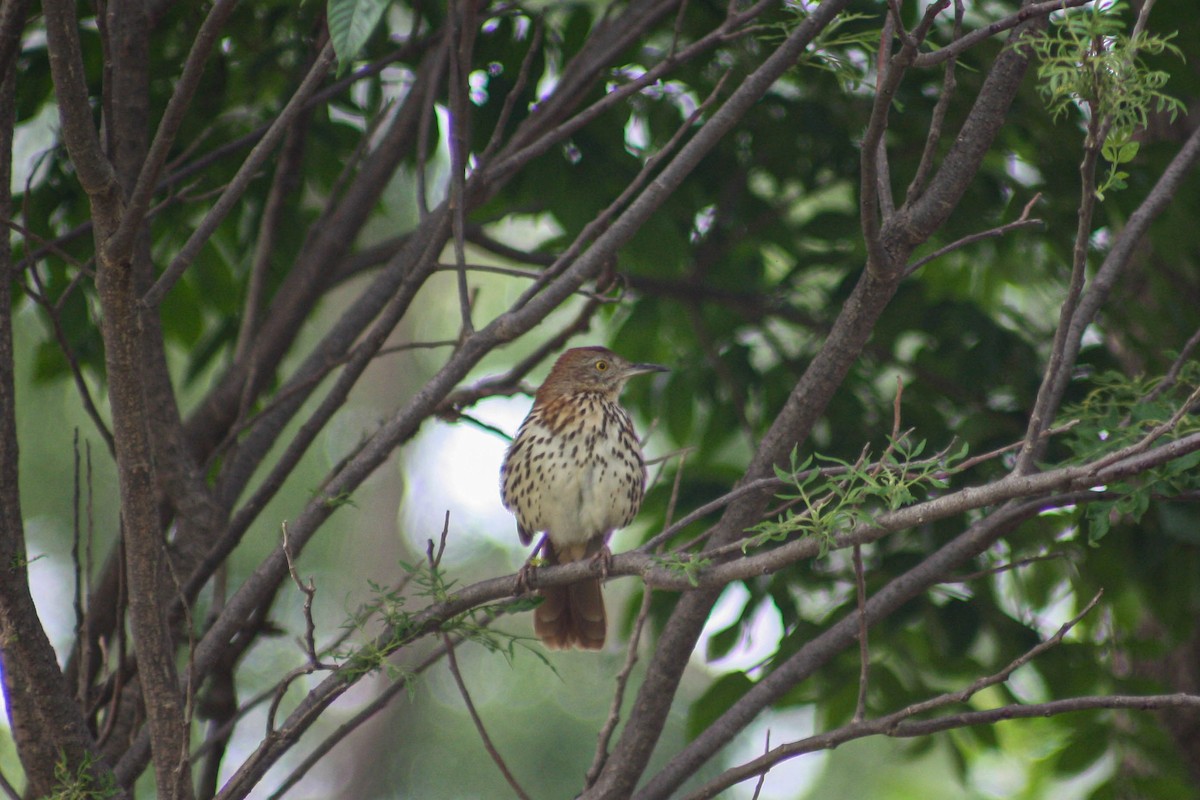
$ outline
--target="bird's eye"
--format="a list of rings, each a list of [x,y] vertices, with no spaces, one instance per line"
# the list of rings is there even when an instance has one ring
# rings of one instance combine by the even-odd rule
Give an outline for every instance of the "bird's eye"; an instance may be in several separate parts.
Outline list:
[[[608,362],[603,360],[599,360],[595,363],[595,367],[597,370],[602,372],[608,370],[609,366]]]

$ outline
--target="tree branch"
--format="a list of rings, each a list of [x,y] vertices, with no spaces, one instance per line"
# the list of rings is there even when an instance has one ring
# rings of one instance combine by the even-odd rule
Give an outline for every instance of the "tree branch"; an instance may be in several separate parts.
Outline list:
[[[259,142],[254,147],[232,180],[160,277],[140,301],[143,306],[152,308],[157,306],[191,264],[225,217],[242,196],[260,169],[294,121],[304,109],[306,101],[316,90],[325,77],[334,60],[332,44],[327,42],[309,73]]]

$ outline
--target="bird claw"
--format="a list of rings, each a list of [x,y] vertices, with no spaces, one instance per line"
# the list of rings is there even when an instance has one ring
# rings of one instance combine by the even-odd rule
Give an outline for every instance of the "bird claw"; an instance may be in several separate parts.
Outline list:
[[[547,537],[543,536],[536,546],[523,566],[517,571],[514,595],[522,595],[533,591],[534,587],[537,564],[542,562],[540,554],[547,544]]]
[[[601,573],[600,578],[602,581],[606,581],[612,566],[613,555],[610,549],[607,545],[603,545],[600,550],[591,556],[591,560],[600,564]]]
[[[536,569],[531,560],[524,564],[517,572],[514,593],[517,596],[529,593],[533,590],[533,581]]]

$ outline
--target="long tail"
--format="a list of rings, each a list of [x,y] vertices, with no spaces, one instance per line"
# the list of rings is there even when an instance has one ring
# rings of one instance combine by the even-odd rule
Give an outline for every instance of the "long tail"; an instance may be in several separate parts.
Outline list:
[[[605,642],[607,623],[601,584],[598,579],[587,579],[582,581],[564,586],[548,587],[538,590],[544,601],[534,610],[534,630],[547,648],[558,649],[577,647],[587,650],[600,650]]]

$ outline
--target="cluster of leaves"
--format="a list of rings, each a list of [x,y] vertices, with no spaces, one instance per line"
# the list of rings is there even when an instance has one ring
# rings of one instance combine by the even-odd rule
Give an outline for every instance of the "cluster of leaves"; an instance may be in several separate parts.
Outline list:
[[[936,454],[933,458],[919,459],[926,446],[926,441],[911,442],[906,435],[891,440],[879,462],[871,463],[867,451],[854,463],[839,458],[814,454],[799,461],[797,451],[793,449],[789,468],[775,467],[776,477],[789,487],[777,496],[787,504],[787,510],[776,519],[764,521],[750,529],[755,535],[743,545],[745,551],[768,542],[785,540],[797,534],[817,536],[824,554],[833,545],[836,535],[868,523],[881,510],[895,510],[916,501],[922,493],[947,487],[946,473],[955,463],[965,458],[968,448],[964,444],[957,452]],[[833,466],[813,468],[817,462]]]
[[[385,586],[375,581],[368,581],[371,599],[352,612],[342,626],[346,632],[357,634],[353,643],[340,647],[334,655],[344,664],[343,673],[348,680],[384,668],[391,680],[405,679],[411,689],[413,674],[398,667],[389,657],[397,648],[411,638],[416,628],[415,615],[406,608],[410,599],[419,599],[422,608],[451,599],[451,591],[456,581],[449,578],[439,564],[400,562],[399,566],[408,575],[398,588]],[[531,652],[546,665],[553,667],[539,648],[532,646],[534,639],[493,628],[490,623],[496,616],[530,610],[539,602],[534,598],[523,598],[503,603],[478,606],[447,620],[438,627],[442,634],[456,636],[481,646],[489,652],[502,654],[511,664],[518,647]],[[380,629],[385,633],[382,637],[371,633]],[[415,587],[411,594],[406,591],[409,584]]]
[[[55,767],[54,778],[56,789],[46,800],[104,800],[117,796],[120,792],[110,771],[97,770],[94,758],[91,754],[86,754],[78,764],[72,767],[65,753],[61,753]]]
[[[1095,191],[1101,201],[1106,191],[1125,188],[1128,173],[1118,169],[1119,165],[1132,163],[1140,147],[1133,137],[1136,131],[1146,126],[1152,113],[1166,114],[1173,120],[1185,107],[1181,101],[1162,90],[1171,75],[1166,71],[1149,67],[1142,56],[1168,53],[1183,59],[1183,51],[1171,41],[1176,34],[1158,35],[1143,31],[1130,34],[1121,13],[1127,10],[1123,2],[1108,4],[1095,3],[1083,8],[1065,12],[1051,30],[1030,37],[1026,40],[1040,61],[1038,69],[1039,88],[1053,117],[1057,119],[1082,104],[1092,118],[1107,121],[1109,127],[1101,141],[1087,142],[1090,147],[1100,146],[1110,168],[1107,177]]]
[[[879,46],[879,32],[876,26],[876,19],[871,15],[850,13],[839,17],[820,32],[793,69],[814,68],[825,71],[834,76],[845,91],[857,91],[863,88],[871,71],[870,66]],[[778,42],[785,38],[808,17],[809,11],[799,3],[789,2],[785,6],[796,16],[775,26],[782,32],[777,35],[762,34],[763,41]]]
[[[1190,362],[1181,369],[1177,380],[1167,387],[1162,379],[1130,378],[1120,373],[1109,372],[1093,377],[1095,388],[1080,402],[1063,408],[1063,419],[1075,422],[1066,443],[1076,463],[1085,463],[1157,435],[1169,440],[1200,430],[1200,417],[1187,407],[1196,402],[1196,389],[1200,384],[1200,363]],[[1150,508],[1153,500],[1166,500],[1200,489],[1200,453],[1194,453],[1138,475],[1135,479],[1116,482],[1103,488],[1106,499],[1089,502],[1084,511],[1090,543],[1095,544],[1107,535],[1116,520],[1125,519],[1136,524]]]

